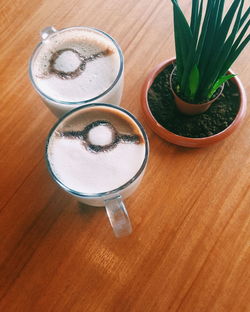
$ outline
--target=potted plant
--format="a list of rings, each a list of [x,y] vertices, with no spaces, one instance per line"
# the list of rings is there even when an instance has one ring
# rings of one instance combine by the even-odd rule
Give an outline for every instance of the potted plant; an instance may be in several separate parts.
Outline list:
[[[249,41],[250,37],[247,33],[250,23],[249,19],[250,7],[243,13],[244,0],[234,0],[224,15],[224,0],[208,0],[205,10],[203,10],[203,0],[192,0],[192,9],[190,23],[186,20],[177,0],[171,0],[173,5],[174,27],[176,57],[157,65],[148,76],[143,86],[141,97],[143,110],[150,127],[160,136],[169,142],[188,147],[202,147],[220,141],[233,132],[243,120],[246,113],[246,107],[247,103],[245,91],[238,77],[229,69]]]

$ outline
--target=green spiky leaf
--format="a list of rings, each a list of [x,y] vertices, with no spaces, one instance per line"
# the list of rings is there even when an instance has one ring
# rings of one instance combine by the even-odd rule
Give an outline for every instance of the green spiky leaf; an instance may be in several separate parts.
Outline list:
[[[220,86],[228,80],[235,76],[234,74],[230,74],[230,75],[223,76],[218,79],[211,89],[211,90],[208,94],[208,98],[209,100],[212,96]]]
[[[176,54],[177,78],[177,83],[180,87],[180,94],[191,99],[194,98],[195,102],[202,101],[213,93],[211,86],[215,87],[231,66],[248,43],[250,39],[248,32],[250,25],[249,17],[250,13],[250,8],[248,4],[244,13],[245,0],[232,0],[227,11],[224,13],[224,8],[225,0],[192,0],[191,15],[190,24],[186,19],[178,3],[178,0],[171,0],[173,5]],[[203,3],[207,4],[203,13]]]
[[[193,99],[194,99],[196,93],[198,89],[199,83],[199,70],[196,64],[193,67],[189,77],[189,82],[190,98]]]

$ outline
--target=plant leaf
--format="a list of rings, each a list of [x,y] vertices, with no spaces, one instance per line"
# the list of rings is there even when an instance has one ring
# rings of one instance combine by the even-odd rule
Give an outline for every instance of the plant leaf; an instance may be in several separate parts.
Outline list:
[[[240,23],[240,28],[242,26],[250,13],[250,7],[248,7],[248,8],[242,17]]]
[[[177,80],[179,84],[183,73],[184,61],[182,53],[182,43],[180,35],[179,27],[176,27],[177,24],[176,11],[175,7],[173,7],[174,23],[174,30],[175,42],[176,58],[177,76]]]
[[[221,85],[228,80],[235,76],[234,74],[230,74],[230,75],[223,76],[219,78],[213,86],[208,95],[208,99],[210,99],[212,96]]]
[[[230,27],[233,19],[235,15],[237,9],[239,5],[242,0],[234,0],[226,14],[221,23],[219,27],[217,24],[217,33],[214,39],[216,44],[214,45],[214,49],[213,58],[211,58],[210,66],[208,72],[206,73],[207,77],[210,77],[211,73],[215,71],[218,67],[218,62],[221,55],[222,50]],[[223,8],[224,7],[220,8],[222,11],[218,13],[222,15],[223,9]],[[201,58],[201,62],[202,64],[202,60]]]
[[[218,14],[217,18],[216,29],[220,29],[218,28],[220,27],[223,13],[225,0],[221,0],[218,7]]]
[[[244,0],[234,0],[223,20],[218,30],[218,36],[215,37],[216,39],[213,52],[210,59],[211,60],[209,66],[206,71],[206,76],[201,78],[202,82],[200,88],[202,90],[204,90],[203,94],[208,92],[205,90],[210,90],[210,86],[214,84],[218,80],[221,75],[224,75],[228,68],[223,72],[229,56],[230,56],[231,50],[233,54],[232,48],[233,42],[239,29],[240,21],[242,19],[241,16]],[[229,31],[230,25],[233,29],[229,35]],[[233,20],[235,16],[235,21],[233,26],[231,26]]]
[[[234,0],[232,4],[226,14],[221,24],[220,29],[220,36],[223,40],[224,41],[226,37],[231,24],[236,12],[239,5],[242,1],[243,0]]]
[[[232,47],[232,51],[235,51],[239,45],[241,41],[244,36],[250,25],[250,20],[249,20],[244,27],[241,32],[238,36],[234,43]]]
[[[174,28],[175,36],[176,52],[177,74],[177,79],[180,84],[181,82],[181,77],[183,76],[183,72],[185,69],[184,63],[186,58],[190,53],[190,45],[193,41],[193,36],[187,21],[176,0],[171,0],[173,5],[174,15]]]
[[[193,35],[194,39],[194,41],[196,44],[197,47],[198,43],[198,38],[200,30],[201,21],[203,6],[203,0],[200,3],[199,10],[196,23]]]
[[[212,10],[212,6],[211,1],[208,1],[207,3],[206,12],[205,10],[205,15],[201,29],[201,35],[200,33],[197,49],[197,56],[198,62],[199,62],[201,55],[203,47],[205,40],[206,35],[208,27],[208,25],[210,17]],[[199,66],[199,63],[198,64]]]
[[[249,42],[250,40],[250,33],[239,46],[236,50],[233,51],[232,54],[229,55],[228,59],[220,73],[222,73],[222,75],[230,68],[233,63],[237,58],[242,51]]]
[[[225,41],[223,45],[223,47],[220,54],[219,53],[218,58],[216,68],[218,71],[218,73],[220,73],[227,59],[231,52],[233,47],[233,43],[235,40],[236,35],[238,31],[241,18],[241,15],[244,3],[244,0],[241,0],[241,2],[239,6],[239,9],[237,13],[234,25],[232,31],[228,37]],[[220,77],[220,75],[216,77],[215,75],[214,79],[216,80],[216,78]],[[221,74],[224,75],[225,72]]]
[[[190,72],[191,72],[194,65],[195,63],[196,65],[195,54],[195,42],[193,41],[191,42],[190,43],[189,51],[188,55],[185,60],[185,65],[181,79],[181,85],[182,93],[187,96],[191,95],[190,94],[189,85],[189,78]]]
[[[191,20],[190,27],[193,34],[194,34],[197,22],[198,15],[199,1],[201,0],[192,0],[192,9]]]
[[[222,84],[233,76],[226,75],[229,68],[250,40],[250,35],[247,34],[250,24],[249,18],[250,10],[250,6],[243,14],[243,9],[245,0],[232,0],[228,10],[224,13],[224,8],[225,0],[192,0],[192,5],[191,20],[189,24],[178,3],[178,0],[171,0],[173,5],[176,54],[177,78],[180,88],[180,92],[183,96],[191,99],[200,100],[204,98],[212,97],[214,93]],[[206,3],[205,13],[203,17],[203,1]]]
[[[190,96],[192,100],[193,100],[196,94],[199,84],[199,70],[196,64],[195,64],[192,69],[189,78],[189,84]]]
[[[216,24],[217,24],[218,15],[218,11],[217,6],[218,8],[220,0],[214,0],[212,4],[211,14],[210,14],[208,22],[207,31],[205,35],[205,38],[204,43],[202,47],[200,59],[201,61],[199,64],[199,68],[201,77],[205,77],[204,76],[207,71],[207,69],[210,65],[210,57],[212,52],[215,48],[216,47],[216,43],[215,38],[217,34]]]
[[[188,23],[176,0],[171,0],[173,4],[174,8],[175,17],[174,24],[174,28],[179,30],[183,43],[187,49],[188,50],[189,45],[193,38],[193,36]]]

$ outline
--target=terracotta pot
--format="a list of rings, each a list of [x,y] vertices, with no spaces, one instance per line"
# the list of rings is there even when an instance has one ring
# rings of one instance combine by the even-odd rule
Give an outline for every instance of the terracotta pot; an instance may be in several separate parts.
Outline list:
[[[195,115],[200,114],[208,110],[212,103],[216,101],[222,93],[224,85],[223,86],[220,90],[216,97],[211,100],[210,101],[199,104],[195,104],[191,103],[185,101],[176,94],[172,85],[172,77],[175,70],[174,68],[170,76],[170,87],[174,97],[176,105],[179,111],[187,115]]]
[[[232,81],[237,85],[240,96],[240,105],[239,110],[233,122],[225,129],[219,133],[208,137],[198,138],[193,138],[181,136],[169,131],[159,124],[152,114],[148,104],[147,95],[148,95],[148,91],[158,74],[164,69],[176,60],[172,58],[161,63],[156,66],[150,73],[147,77],[144,83],[141,94],[141,102],[146,121],[151,129],[162,138],[167,141],[174,144],[181,146],[188,147],[204,147],[209,145],[220,141],[224,139],[237,129],[242,122],[246,114],[247,106],[247,99],[245,91],[243,86],[240,80],[237,76],[233,77],[231,81]],[[229,74],[234,74],[230,69]]]

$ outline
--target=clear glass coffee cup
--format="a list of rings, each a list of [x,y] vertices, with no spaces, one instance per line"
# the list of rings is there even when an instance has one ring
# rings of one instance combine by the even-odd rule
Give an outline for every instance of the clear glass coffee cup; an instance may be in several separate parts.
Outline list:
[[[42,41],[38,44],[33,53],[29,63],[29,74],[31,82],[35,90],[41,97],[44,102],[54,115],[58,117],[79,106],[95,102],[101,102],[116,105],[120,105],[122,96],[124,76],[124,59],[122,51],[118,43],[108,34],[98,29],[83,26],[66,28],[57,31],[53,26],[49,26],[41,31],[41,37]]]
[[[55,182],[70,195],[80,202],[92,206],[105,206],[108,217],[116,237],[129,235],[132,231],[132,227],[124,202],[127,197],[133,194],[139,185],[144,175],[149,155],[149,144],[146,132],[138,120],[128,111],[120,107],[108,104],[98,103],[94,103],[81,106],[69,112],[59,119],[50,132],[47,139],[45,156],[48,170]]]

